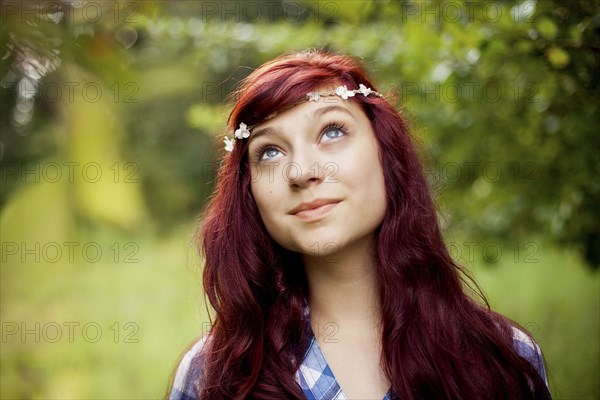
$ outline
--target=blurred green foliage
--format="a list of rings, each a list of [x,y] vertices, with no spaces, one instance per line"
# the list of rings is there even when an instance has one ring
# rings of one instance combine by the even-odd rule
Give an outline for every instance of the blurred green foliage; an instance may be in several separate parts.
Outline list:
[[[566,398],[599,398],[599,364],[598,267],[600,263],[600,158],[598,134],[600,17],[597,1],[477,1],[253,1],[98,1],[94,2],[6,1],[1,4],[0,111],[0,227],[2,250],[0,315],[4,323],[66,321],[99,322],[107,342],[30,343],[15,335],[2,341],[1,398],[157,398],[178,352],[198,333],[205,318],[197,288],[198,277],[185,272],[184,246],[178,247],[210,193],[223,152],[221,140],[228,111],[227,97],[253,68],[283,52],[314,47],[351,54],[364,60],[379,85],[377,89],[396,101],[420,146],[448,241],[464,251],[455,257],[474,266],[499,310],[525,324],[535,319],[542,348],[546,350],[554,393]],[[73,262],[39,260],[14,252],[13,243],[34,249],[37,243],[99,243],[108,257],[92,263],[78,251]],[[106,337],[113,322],[139,324],[139,343],[110,342]],[[480,251],[487,242],[504,251],[502,257]],[[478,242],[476,256],[465,257],[465,244]],[[133,248],[137,262],[127,263],[124,255]]]
[[[433,186],[440,189],[440,203],[449,226],[479,237],[509,240],[540,232],[562,245],[576,246],[593,268],[600,264],[600,196],[597,115],[599,100],[599,18],[597,6],[585,1],[468,2],[332,1],[261,3],[195,1],[191,2],[101,2],[83,9],[62,5],[63,17],[58,23],[46,16],[37,16],[17,3],[4,7],[3,46],[2,158],[3,188],[0,203],[5,206],[23,179],[15,170],[53,157],[83,163],[104,158],[104,170],[116,161],[121,169],[128,159],[140,185],[86,186],[74,200],[77,217],[132,227],[141,225],[145,209],[161,229],[176,221],[185,221],[196,213],[211,190],[212,178],[218,164],[216,136],[222,133],[227,110],[222,101],[252,68],[285,51],[316,47],[345,52],[364,59],[385,92],[395,93],[423,146]],[[19,90],[29,79],[39,86],[36,96],[30,115],[18,112]],[[122,212],[101,212],[91,199],[110,191]],[[34,80],[28,75],[36,64],[19,61],[24,57],[37,57],[37,63],[46,65]],[[98,110],[102,101],[103,121],[90,123],[84,109]],[[90,85],[102,91],[100,102],[90,103]],[[76,83],[74,100],[67,96]],[[40,10],[53,10],[50,4]]]

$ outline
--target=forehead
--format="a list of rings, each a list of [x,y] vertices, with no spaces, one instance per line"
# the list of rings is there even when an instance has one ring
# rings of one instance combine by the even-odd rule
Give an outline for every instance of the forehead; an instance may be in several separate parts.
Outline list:
[[[336,113],[350,117],[348,118],[358,119],[362,116],[366,117],[362,109],[356,100],[351,99],[347,100],[342,99],[337,96],[322,97],[317,101],[307,101],[279,113],[274,117],[258,124],[253,128],[251,138],[257,133],[267,128],[273,128],[283,126],[289,124],[294,124],[315,121],[317,121],[325,115],[331,113]]]

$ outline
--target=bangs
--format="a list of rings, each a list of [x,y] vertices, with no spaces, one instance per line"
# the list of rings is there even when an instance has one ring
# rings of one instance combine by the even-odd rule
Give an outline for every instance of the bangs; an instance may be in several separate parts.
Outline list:
[[[351,85],[353,83],[345,82],[333,78],[328,74],[306,77],[307,73],[295,73],[291,75],[279,74],[275,76],[262,76],[252,84],[252,88],[241,87],[238,105],[243,105],[235,117],[235,122],[231,118],[229,122],[236,126],[242,121],[249,125],[254,125],[269,118],[275,114],[306,101],[308,93],[344,84]],[[310,71],[310,75],[314,75],[314,71]]]

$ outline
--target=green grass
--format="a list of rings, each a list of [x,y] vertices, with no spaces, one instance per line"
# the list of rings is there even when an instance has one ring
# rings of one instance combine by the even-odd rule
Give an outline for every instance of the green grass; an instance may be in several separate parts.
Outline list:
[[[598,271],[593,272],[572,252],[560,251],[541,242],[535,242],[540,249],[525,262],[524,253],[519,254],[508,248],[503,249],[503,254],[496,263],[487,264],[479,258],[472,267],[476,277],[489,298],[492,308],[513,319],[529,330],[542,348],[547,365],[550,386],[554,399],[600,399],[600,283]]]
[[[150,236],[134,239],[106,236],[92,238],[106,248],[113,242],[135,242],[139,247],[134,263],[115,262],[110,256],[90,264],[79,258],[73,262],[44,263],[21,262],[12,258],[1,266],[1,313],[3,336],[1,353],[0,394],[2,399],[41,398],[64,399],[154,399],[163,396],[169,377],[181,352],[201,331],[205,313],[200,288],[200,277],[188,244],[192,228],[188,227],[166,239],[158,240]],[[591,273],[573,254],[540,244],[535,263],[515,262],[512,252],[506,251],[496,263],[486,264],[476,257],[472,267],[494,308],[529,328],[544,351],[553,395],[558,399],[600,399],[598,383],[600,351],[599,344],[599,273]],[[7,335],[8,325],[26,323],[31,330],[37,321],[41,328],[53,322],[63,326],[63,336],[55,343],[37,339],[31,333],[23,339],[20,334]],[[84,337],[81,329],[85,323],[97,323],[103,335],[93,344]],[[65,322],[80,323],[74,329],[74,340],[70,343]],[[52,338],[55,334],[49,327],[45,335]],[[93,340],[96,331],[89,327],[88,333]],[[115,322],[119,323],[118,335],[115,339]]]
[[[95,239],[105,251],[113,242],[138,244],[139,250],[133,258],[139,261],[132,263],[114,262],[112,254],[96,263],[82,261],[53,263],[6,263],[2,265],[2,309],[3,337],[1,357],[0,394],[2,399],[24,398],[81,399],[156,399],[164,395],[170,373],[176,365],[178,356],[200,331],[204,317],[203,299],[199,289],[199,275],[189,256],[191,252],[187,247],[190,235],[182,232],[169,239],[161,241],[145,238],[137,240],[129,238]],[[25,323],[27,328],[38,332],[38,339],[33,333],[23,337],[19,334],[8,335],[6,329],[14,323]],[[62,337],[53,344],[44,338],[54,340],[57,330],[48,324],[57,323],[62,329]],[[80,323],[73,327],[72,343],[65,322]],[[103,331],[98,339],[96,326]],[[89,323],[85,336],[82,328]],[[40,322],[40,329],[35,329],[35,322]]]

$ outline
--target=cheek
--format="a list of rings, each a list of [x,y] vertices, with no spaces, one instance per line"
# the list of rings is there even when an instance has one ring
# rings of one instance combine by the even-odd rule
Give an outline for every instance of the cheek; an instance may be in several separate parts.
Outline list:
[[[365,211],[377,218],[383,218],[387,205],[387,196],[383,172],[376,145],[370,142],[367,142],[359,147],[359,151],[356,152],[351,156],[352,162],[346,162],[344,170],[348,172],[344,174],[344,178],[351,188],[353,192],[360,193],[360,198],[364,203],[369,205]],[[360,163],[353,160],[362,160]]]
[[[289,248],[286,244],[287,233],[285,226],[282,222],[282,214],[285,210],[282,208],[284,203],[284,194],[281,190],[281,184],[280,184],[259,181],[251,184],[251,191],[258,208],[261,219],[268,233],[276,242],[285,247]]]
[[[376,214],[376,218],[380,220],[380,223],[383,219],[387,208],[387,195],[383,171],[379,166],[377,173],[372,176],[373,183],[371,188],[372,192],[374,210]]]
[[[365,188],[362,192],[365,197],[366,204],[369,204],[369,209],[375,214],[379,214],[383,215],[387,206],[385,183],[384,181],[383,172],[379,165],[375,164],[374,166],[368,167],[363,170],[361,178],[364,183]]]
[[[266,191],[264,185],[262,185],[253,181],[251,184],[251,192],[254,199],[259,210],[262,215],[262,210],[266,209],[266,203],[269,197],[265,193]]]
[[[372,142],[368,140],[363,140],[355,145],[352,151],[345,154],[340,164],[340,171],[346,180],[350,180],[353,185],[358,185],[362,187],[378,187],[383,181],[383,171],[378,156],[377,150]]]
[[[366,179],[371,182],[370,187],[373,198],[374,205],[379,213],[382,219],[385,213],[387,206],[387,194],[383,169],[377,151],[372,156],[370,163],[371,167],[369,175]]]
[[[275,214],[278,210],[278,207],[281,203],[281,195],[277,191],[277,186],[273,183],[268,182],[268,179],[257,179],[251,183],[251,191],[258,208],[263,221],[267,227],[275,221],[277,221]]]

